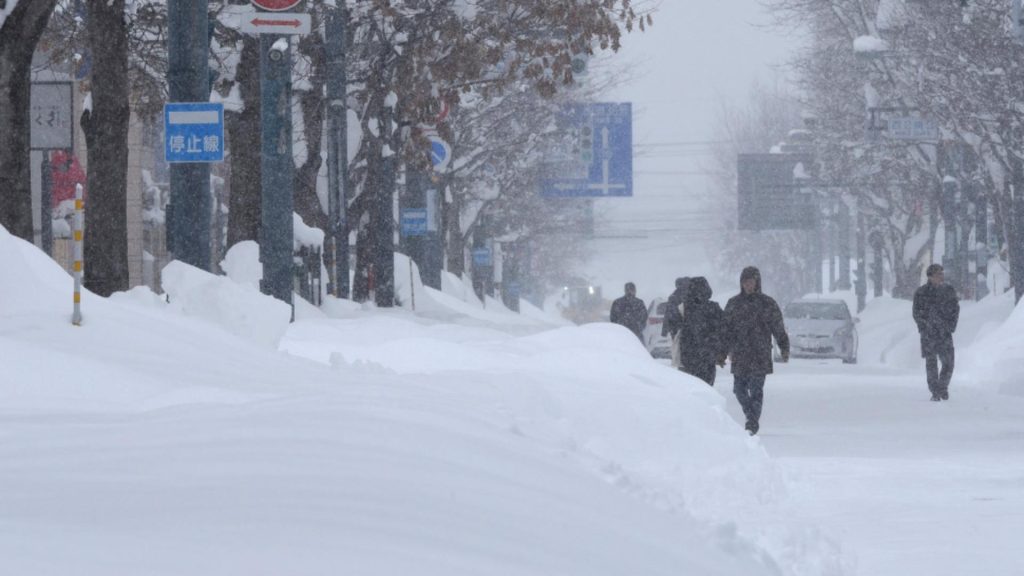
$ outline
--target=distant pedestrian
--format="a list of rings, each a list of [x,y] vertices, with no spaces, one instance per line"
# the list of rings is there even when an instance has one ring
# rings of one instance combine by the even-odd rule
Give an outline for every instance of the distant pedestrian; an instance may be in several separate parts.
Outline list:
[[[944,282],[944,270],[941,265],[933,264],[926,269],[927,282],[915,292],[913,304],[913,316],[920,334],[922,355],[926,361],[926,375],[932,401],[949,400],[948,390],[954,367],[955,357],[953,335],[957,327],[960,309],[957,293],[954,288]],[[941,360],[941,374],[938,364]]]
[[[758,432],[763,403],[763,392],[766,375],[773,373],[772,350],[772,337],[776,341],[780,350],[782,362],[788,362],[790,349],[781,311],[774,299],[762,293],[760,271],[754,267],[746,267],[741,274],[741,292],[728,301],[725,311],[725,344],[722,349],[731,357],[731,369],[734,376],[734,392],[743,410],[746,420],[745,428],[752,436]]]
[[[672,366],[679,368],[680,364],[679,349],[677,336],[682,325],[684,304],[687,291],[691,279],[687,277],[680,277],[675,280],[675,291],[668,297],[663,320],[662,335],[670,338],[672,350]]]
[[[636,287],[634,283],[630,282],[625,284],[625,295],[615,300],[612,305],[610,316],[611,322],[622,325],[632,331],[643,343],[643,331],[648,321],[648,312],[643,300],[636,296]]]
[[[681,370],[698,378],[713,386],[716,376],[716,364],[723,352],[722,339],[723,321],[724,317],[722,309],[718,303],[711,300],[713,293],[707,280],[703,277],[695,277],[690,280],[684,304],[685,313],[678,333],[680,364]]]

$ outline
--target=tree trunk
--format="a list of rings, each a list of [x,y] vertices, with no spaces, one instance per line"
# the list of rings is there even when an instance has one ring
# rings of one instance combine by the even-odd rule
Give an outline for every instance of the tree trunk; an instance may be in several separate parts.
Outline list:
[[[295,209],[307,225],[318,228],[326,232],[328,228],[328,218],[317,193],[318,176],[323,162],[321,154],[323,130],[325,115],[324,97],[326,56],[322,35],[312,34],[302,38],[299,45],[299,51],[310,59],[311,65],[309,81],[311,85],[310,90],[298,93],[304,128],[303,133],[307,151],[306,161],[297,168],[294,181]]]
[[[241,241],[259,241],[262,199],[261,176],[261,140],[259,40],[255,37],[246,35],[243,40],[243,46],[236,76],[244,108],[241,112],[225,114],[229,139],[231,172],[229,197],[228,237],[227,244],[228,248]]]
[[[14,235],[31,242],[33,238],[30,162],[30,105],[31,63],[35,48],[48,23],[57,0],[23,0],[16,5],[0,27],[0,224]]]
[[[89,201],[85,211],[84,274],[84,287],[102,296],[108,296],[114,292],[128,290],[129,274],[127,258],[127,201],[128,133],[130,114],[128,72],[128,42],[124,0],[89,0],[88,34],[93,58],[92,86],[92,110],[84,112],[81,122],[86,138],[89,163],[88,181]]]

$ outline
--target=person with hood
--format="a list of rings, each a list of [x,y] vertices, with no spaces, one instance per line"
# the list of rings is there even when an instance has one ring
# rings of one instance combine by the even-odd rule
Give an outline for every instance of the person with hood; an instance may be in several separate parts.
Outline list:
[[[725,310],[724,351],[731,359],[731,367],[734,378],[734,392],[743,410],[746,420],[745,428],[752,436],[758,432],[763,403],[763,391],[766,375],[773,373],[772,350],[772,337],[776,341],[780,350],[782,362],[788,362],[790,351],[789,342],[780,308],[774,299],[762,293],[760,271],[754,267],[746,267],[741,274],[741,293],[729,300]],[[724,366],[724,358],[720,358],[720,363]]]
[[[681,277],[675,279],[675,291],[668,297],[663,320],[662,331],[662,335],[670,337],[672,349],[672,366],[680,368],[679,351],[677,336],[682,324],[684,302],[688,287],[690,283],[690,278],[686,277]]]
[[[931,264],[926,271],[928,281],[915,292],[913,303],[913,317],[920,333],[922,357],[926,360],[927,384],[932,395],[931,401],[949,400],[948,390],[954,367],[955,358],[953,336],[958,323],[960,308],[957,294],[954,288],[944,282],[944,268],[938,264]],[[941,361],[941,374],[937,365]]]
[[[648,319],[647,307],[641,298],[636,297],[636,287],[634,283],[630,282],[625,284],[625,295],[615,300],[612,305],[610,315],[610,322],[624,326],[631,331],[643,342],[643,331]]]
[[[707,280],[703,277],[695,277],[690,280],[684,304],[685,313],[678,333],[680,362],[680,369],[700,379],[713,387],[716,376],[716,364],[722,354],[721,334],[723,325],[723,311],[719,304],[711,300],[713,293]]]

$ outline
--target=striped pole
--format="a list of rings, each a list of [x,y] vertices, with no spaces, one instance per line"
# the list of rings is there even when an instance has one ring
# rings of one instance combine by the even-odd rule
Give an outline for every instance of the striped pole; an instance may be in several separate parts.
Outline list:
[[[82,321],[81,306],[81,291],[83,268],[83,242],[84,212],[83,189],[81,184],[76,184],[75,209],[73,224],[74,256],[73,268],[74,288],[74,308],[72,320],[73,325],[80,326]]]

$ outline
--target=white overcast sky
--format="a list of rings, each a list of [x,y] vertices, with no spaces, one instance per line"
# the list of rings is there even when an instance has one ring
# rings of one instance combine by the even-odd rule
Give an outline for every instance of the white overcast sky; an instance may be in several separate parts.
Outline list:
[[[596,255],[583,271],[603,287],[606,298],[619,296],[623,282],[635,281],[643,298],[670,293],[674,277],[700,275],[731,278],[731,271],[710,270],[704,250],[691,239],[709,225],[707,211],[699,204],[709,191],[700,173],[705,157],[679,153],[692,146],[658,146],[654,144],[711,141],[723,103],[744,104],[754,82],[773,83],[786,77],[785,65],[799,41],[771,24],[770,16],[758,0],[662,0],[651,29],[624,37],[624,47],[614,59],[631,67],[634,78],[607,95],[608,101],[631,101],[634,106],[634,198],[599,200],[598,234],[647,234],[647,239],[616,239],[595,241]]]

